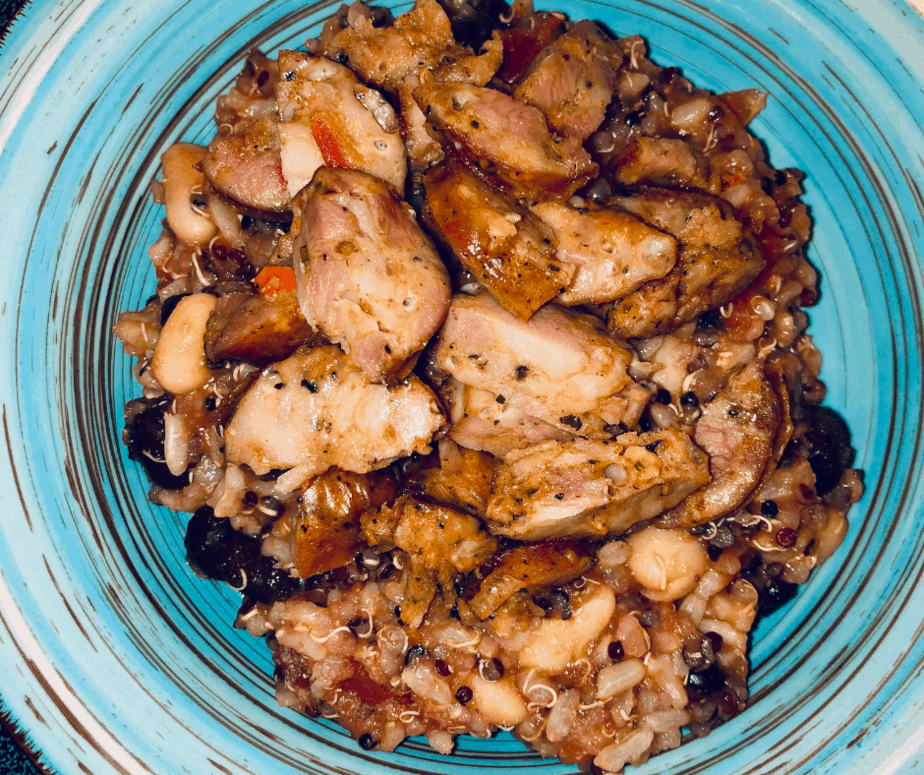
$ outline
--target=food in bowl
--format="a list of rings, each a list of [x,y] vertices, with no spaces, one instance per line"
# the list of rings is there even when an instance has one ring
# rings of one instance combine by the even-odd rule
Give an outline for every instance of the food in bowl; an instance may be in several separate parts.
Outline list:
[[[408,736],[424,735],[434,749],[448,755],[460,733],[487,737],[504,728],[542,754],[613,773],[701,735],[743,711],[747,698],[747,641],[756,617],[783,606],[845,537],[847,511],[862,493],[847,426],[823,401],[819,354],[806,330],[818,276],[803,253],[811,229],[796,170],[774,170],[747,126],[766,101],[756,89],[714,96],[649,60],[641,37],[614,38],[598,25],[518,3],[494,13],[463,3],[421,0],[404,16],[359,3],[341,9],[303,49],[251,54],[235,85],[216,103],[216,133],[207,147],[180,142],[167,149],[152,195],[167,211],[163,232],[150,250],[158,290],[140,311],[122,313],[116,328],[142,390],[125,408],[125,444],[150,477],[152,502],[192,514],[184,540],[190,563],[200,574],[229,583],[244,595],[235,625],[266,639],[276,664],[276,699],[305,714],[338,720],[364,749],[393,750]]]

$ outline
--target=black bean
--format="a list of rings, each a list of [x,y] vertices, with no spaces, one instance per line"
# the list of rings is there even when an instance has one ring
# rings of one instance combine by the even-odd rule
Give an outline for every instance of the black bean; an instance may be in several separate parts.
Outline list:
[[[656,401],[663,405],[669,405],[672,400],[671,396],[670,391],[664,388],[660,388],[656,395]]]
[[[791,601],[795,596],[798,590],[798,586],[782,580],[779,579],[769,582],[764,589],[759,592],[757,611],[759,616],[766,616],[773,613]]]
[[[165,429],[164,415],[170,406],[170,398],[164,397],[158,399],[141,401],[146,405],[144,409],[130,418],[126,423],[124,437],[130,459],[141,464],[149,480],[154,484],[166,490],[179,490],[189,483],[187,474],[173,475],[164,461],[165,455],[164,449]]]
[[[724,321],[718,309],[708,311],[699,316],[696,328],[701,331],[714,330],[724,328]]]
[[[202,574],[214,579],[221,579],[220,563],[223,556],[223,547],[233,530],[228,518],[215,518],[211,507],[203,506],[197,510],[189,520],[184,541],[189,563]]]
[[[596,202],[602,202],[609,198],[612,194],[612,188],[605,179],[601,177],[592,182],[584,191],[584,196]]]
[[[840,480],[845,470],[851,466],[855,457],[855,452],[851,445],[850,431],[842,417],[829,407],[808,407],[802,420],[809,425],[803,437],[808,444],[808,461],[815,475],[817,494],[823,495],[831,491]]]
[[[413,644],[408,650],[405,656],[405,665],[411,665],[422,659],[426,658],[429,654],[426,648],[423,647],[418,644]]]
[[[645,116],[645,111],[641,110],[636,110],[627,114],[624,119],[624,123],[628,126],[632,127],[637,126],[641,123]]]
[[[779,511],[778,505],[773,499],[768,499],[761,502],[760,509],[762,515],[770,519],[775,518]]]
[[[184,298],[192,294],[182,293],[171,296],[164,300],[161,307],[160,315],[161,325],[164,325],[180,301]]]
[[[607,651],[609,658],[615,662],[623,659],[624,655],[624,649],[620,640],[615,640],[610,642]]]
[[[707,547],[707,553],[711,561],[717,561],[722,554],[724,550],[720,547],[712,545]]]
[[[690,672],[687,685],[687,691],[691,698],[696,699],[703,699],[719,692],[726,686],[726,680],[724,674],[717,664],[713,664],[698,672]]]
[[[379,743],[368,733],[363,733],[358,739],[358,743],[360,747],[364,750],[370,750],[376,747]]]
[[[245,493],[242,499],[244,505],[249,507],[253,507],[257,505],[259,499],[256,493],[248,489]]]
[[[455,696],[457,701],[463,706],[470,702],[473,697],[473,692],[470,687],[463,685],[456,692]]]
[[[682,395],[680,401],[681,408],[692,410],[698,408],[699,404],[698,396],[692,391],[688,391]]]
[[[185,542],[189,562],[202,573],[215,580],[223,580],[257,602],[269,603],[288,598],[297,591],[309,588],[311,580],[295,579],[286,572],[276,567],[273,558],[265,556],[260,551],[261,539],[234,530],[227,518],[216,518],[210,508],[202,507],[193,515],[187,527]]]

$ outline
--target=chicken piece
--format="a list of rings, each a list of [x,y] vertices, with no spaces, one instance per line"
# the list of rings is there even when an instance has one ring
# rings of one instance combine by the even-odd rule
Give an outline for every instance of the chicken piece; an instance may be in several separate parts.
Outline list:
[[[670,427],[657,432],[624,434],[614,441],[595,441],[580,439],[563,442],[548,442],[509,454],[497,472],[487,514],[488,526],[492,532],[520,540],[533,541],[557,537],[596,538],[623,533],[635,524],[654,517],[679,503],[709,480],[707,456],[683,433]]]
[[[318,170],[312,183],[293,199],[294,218],[292,229],[300,234],[295,246],[297,290],[301,309],[307,321],[344,349],[352,360],[371,380],[381,380],[402,370],[409,358],[422,349],[443,322],[449,306],[451,291],[448,273],[425,233],[417,224],[412,208],[398,199],[384,182],[359,171],[336,170],[325,167]]]
[[[437,133],[430,128],[423,112],[412,95],[419,84],[419,75],[415,72],[408,75],[398,84],[397,89],[401,126],[407,152],[412,168],[423,171],[443,160],[445,155]],[[489,82],[501,64],[503,55],[503,45],[497,33],[483,45],[483,54],[474,55],[470,50],[458,47],[445,53],[435,71],[435,78],[440,81],[469,83],[483,87]]]
[[[408,563],[402,578],[404,597],[400,611],[401,618],[412,629],[419,627],[439,589],[450,590],[456,574],[470,572],[488,560],[496,552],[497,542],[485,529],[477,518],[447,506],[435,505],[404,495],[391,506],[386,506],[375,512],[366,512],[361,518],[362,529],[361,538],[370,545],[384,551],[396,547],[406,553]]]
[[[567,431],[607,438],[612,434],[603,430],[603,425],[614,425],[624,420],[617,413],[628,410],[628,402],[619,393],[634,383],[625,371],[633,356],[608,335],[595,318],[552,306],[540,309],[527,324],[505,311],[486,293],[475,296],[458,295],[454,298],[433,355],[435,364],[462,383],[495,394],[497,403],[510,406]]]
[[[502,456],[515,449],[520,449],[548,440],[562,440],[574,438],[575,434],[532,416],[506,402],[501,405],[497,400],[498,396],[490,391],[480,390],[451,379],[448,392],[451,424],[450,436],[459,446],[472,450],[482,450],[496,456]]]
[[[496,90],[459,83],[440,83],[429,73],[422,72],[414,95],[429,121],[446,136],[466,163],[488,174],[508,192],[518,198],[532,198],[540,190],[547,196],[565,199],[597,174],[597,166],[575,138],[556,138],[551,134],[541,111]]]
[[[545,114],[549,127],[563,137],[574,138],[583,143],[604,121],[606,109],[612,100],[622,55],[611,39],[593,22],[581,21],[547,47],[534,59],[514,93],[516,99],[539,108]]]
[[[207,153],[201,164],[202,171],[215,189],[242,204],[258,210],[276,212],[287,212],[289,203],[289,196],[282,170],[279,134],[275,117],[266,116],[255,119],[246,119],[238,122],[226,133],[220,131],[209,144]]]
[[[415,453],[425,454],[434,435],[445,424],[436,396],[414,375],[395,388],[371,383],[359,369],[347,361],[337,346],[322,346],[306,351],[302,350],[285,360],[267,368],[244,395],[225,431],[226,458],[229,463],[246,464],[259,476],[271,470],[297,467],[306,476],[319,474],[334,466],[353,472],[364,473],[383,467],[397,459]]]
[[[502,306],[521,320],[528,320],[536,310],[567,287],[575,271],[575,266],[554,258],[556,244],[552,231],[527,210],[520,207],[457,162],[451,162],[427,173],[425,183],[430,219],[462,263],[486,288]]]
[[[333,468],[315,478],[298,494],[298,514],[292,534],[294,567],[299,578],[307,578],[343,566],[353,559],[360,548],[359,537],[361,527],[359,518],[366,510],[378,508],[393,501],[398,495],[397,485],[391,475],[381,471],[363,475]]]
[[[673,236],[680,242],[680,252],[676,266],[664,277],[650,281],[628,296],[616,302],[607,316],[608,327],[623,337],[646,337],[664,333],[695,318],[704,312],[727,303],[745,288],[761,271],[766,262],[753,236],[731,213],[729,204],[707,194],[669,189],[647,188],[631,196],[613,196],[609,203],[620,207]]]
[[[549,440],[565,440],[575,438],[578,434],[530,415],[506,401],[499,403],[497,394],[468,386],[450,378],[444,399],[449,405],[451,424],[450,436],[458,445],[474,450],[482,450],[497,456],[503,456],[515,449],[520,449]],[[653,394],[652,388],[637,384],[632,384],[602,403],[598,413],[590,416],[584,415],[581,435],[606,438],[637,423]]]
[[[222,296],[208,321],[205,342],[207,359],[213,363],[225,360],[240,360],[262,367],[287,357],[304,344],[319,344],[326,341],[312,329],[300,311],[295,291],[283,292],[271,296],[244,292]]]
[[[317,169],[322,166],[361,170],[388,182],[402,194],[407,170],[404,145],[395,111],[379,92],[361,84],[348,68],[302,51],[281,50],[279,54],[279,67],[282,74],[277,87],[277,103],[281,122],[278,128],[281,147],[281,163],[289,197],[293,197],[311,181]]]
[[[754,362],[745,367],[712,402],[704,406],[694,432],[694,440],[709,456],[709,469],[712,480],[657,521],[662,526],[689,526],[714,521],[732,512],[743,503],[759,483],[773,456],[774,444],[782,417],[779,399],[761,362]]]
[[[708,177],[708,162],[705,157],[694,152],[693,148],[682,139],[652,138],[643,136],[632,139],[611,163],[617,181],[625,185],[648,183],[659,185],[687,186],[706,190],[710,189]]]
[[[536,591],[562,585],[579,577],[593,565],[595,557],[585,543],[572,540],[555,540],[515,546],[500,552],[492,563],[492,568],[482,582],[477,592],[467,603],[460,601],[460,614],[465,606],[480,620],[486,619],[515,594],[521,590]]]
[[[553,229],[558,245],[555,255],[559,260],[578,266],[570,284],[557,300],[566,305],[597,304],[625,297],[647,282],[664,276],[675,265],[678,251],[676,240],[669,235],[652,228],[637,218],[623,211],[608,209],[576,209],[562,203],[542,202],[532,207],[532,212]]]
[[[490,454],[461,447],[449,438],[439,441],[439,463],[437,467],[424,469],[410,481],[411,490],[425,499],[449,505],[480,517],[484,517],[491,492],[496,460]]]
[[[320,38],[321,54],[336,62],[343,62],[366,83],[393,93],[397,90],[398,84],[410,73],[436,65],[446,53],[457,50],[448,17],[436,0],[418,0],[412,10],[399,16],[392,26],[376,27],[370,15],[372,10],[354,2],[347,17],[335,17],[325,25]]]
[[[410,167],[414,170],[422,171],[443,161],[445,153],[436,132],[429,125],[423,112],[412,95],[419,83],[418,75],[414,73],[405,77],[397,87],[400,123]]]
[[[457,50],[445,52],[433,71],[436,81],[464,83],[482,87],[487,85],[495,75],[503,62],[504,47],[499,32],[494,31],[490,40],[485,41],[481,48],[480,53],[476,54],[468,48],[456,47]]]

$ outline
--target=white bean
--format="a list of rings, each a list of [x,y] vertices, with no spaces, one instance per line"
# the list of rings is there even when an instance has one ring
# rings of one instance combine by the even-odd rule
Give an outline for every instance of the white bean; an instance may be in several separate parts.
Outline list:
[[[534,631],[519,652],[519,664],[521,668],[533,668],[547,674],[555,674],[565,669],[570,662],[585,654],[590,645],[609,623],[615,610],[615,596],[611,586],[600,584],[595,591],[574,613],[571,619],[543,619],[538,630]]]
[[[708,557],[706,551],[698,540],[684,531],[649,527],[629,537],[628,542],[631,552],[627,565],[631,574],[644,588],[644,594],[650,599],[662,602],[676,600],[693,590],[708,566]]]
[[[467,683],[472,690],[474,704],[485,722],[505,726],[512,726],[520,723],[528,717],[528,710],[525,703],[512,681],[507,678],[492,682],[482,679],[476,672],[467,678]]]
[[[152,357],[151,366],[155,376],[163,388],[173,394],[184,394],[202,387],[212,376],[207,364],[204,348],[207,321],[217,302],[216,297],[201,293],[188,296],[180,301],[164,325]]]
[[[193,189],[203,190],[206,181],[204,175],[195,166],[205,157],[206,149],[190,143],[177,143],[168,148],[161,158],[164,173],[165,207],[167,220],[171,228],[180,240],[190,244],[205,244],[217,233],[217,227],[210,219],[196,212],[192,207]]]

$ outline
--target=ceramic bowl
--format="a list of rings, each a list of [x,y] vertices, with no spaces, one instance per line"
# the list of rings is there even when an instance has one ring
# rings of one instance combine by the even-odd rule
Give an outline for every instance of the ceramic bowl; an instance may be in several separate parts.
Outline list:
[[[206,141],[214,98],[227,88],[249,49],[299,45],[336,6],[324,2],[308,6],[289,0],[163,0],[157,4],[112,0],[33,0],[13,25],[0,51],[0,269],[0,390],[3,436],[0,470],[0,685],[4,701],[49,770],[65,774],[300,773],[571,773],[575,768],[541,760],[505,733],[490,741],[462,738],[453,757],[440,757],[415,740],[391,754],[362,753],[340,728],[277,708],[265,645],[230,627],[240,598],[232,590],[195,578],[183,559],[183,517],[147,504],[144,476],[119,443],[122,403],[134,395],[129,361],[110,333],[119,310],[141,307],[155,282],[145,254],[163,216],[145,193],[163,149],[175,140]],[[919,765],[924,696],[922,485],[922,290],[924,114],[924,21],[901,0],[663,0],[569,1],[562,6],[574,18],[598,18],[619,34],[639,32],[649,38],[656,62],[679,66],[696,84],[721,91],[756,86],[770,93],[769,106],[753,125],[776,165],[803,168],[815,227],[809,255],[822,274],[821,301],[811,312],[812,331],[824,357],[830,403],[849,420],[868,492],[852,513],[846,543],[786,608],[763,622],[753,636],[752,707],[712,735],[656,758],[637,772],[643,774],[906,773]]]

